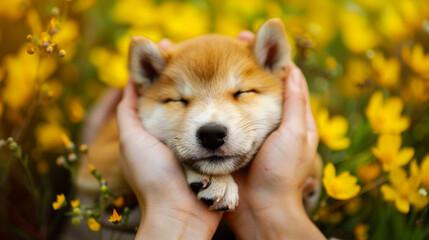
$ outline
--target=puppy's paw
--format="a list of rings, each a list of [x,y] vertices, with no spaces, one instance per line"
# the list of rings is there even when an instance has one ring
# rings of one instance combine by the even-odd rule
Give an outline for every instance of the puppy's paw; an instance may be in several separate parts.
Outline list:
[[[222,176],[212,176],[209,181],[208,185],[204,188],[199,191],[197,195],[198,199],[199,199],[206,203],[211,208],[222,200],[225,194],[227,187],[227,181],[226,177]]]
[[[238,205],[239,201],[238,187],[231,175],[228,175],[228,176],[225,193],[221,199],[213,204],[213,205],[209,207],[210,210],[223,211],[231,211],[235,209]]]
[[[186,175],[187,181],[191,188],[193,192],[197,193],[197,197],[207,205],[208,205],[210,210],[224,211],[233,210],[238,206],[239,195],[238,194],[238,187],[233,179],[231,175],[224,175],[208,176],[197,172],[185,166],[184,165],[184,170]]]
[[[196,172],[188,168],[185,168],[185,172],[188,184],[189,184],[193,192],[197,194],[202,190],[208,187],[210,179],[210,177]]]

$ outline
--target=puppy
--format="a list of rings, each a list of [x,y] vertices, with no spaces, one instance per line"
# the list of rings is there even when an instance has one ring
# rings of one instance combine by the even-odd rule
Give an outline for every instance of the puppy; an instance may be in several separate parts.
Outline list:
[[[134,37],[131,42],[129,53],[129,66],[130,76],[138,86],[139,96],[138,113],[142,120],[142,124],[147,131],[169,147],[183,167],[187,180],[197,197],[208,204],[210,210],[234,210],[239,202],[238,188],[232,177],[231,173],[249,164],[268,135],[278,127],[281,119],[283,98],[283,79],[286,75],[286,67],[291,58],[291,49],[286,36],[283,23],[277,19],[270,19],[259,28],[253,43],[249,44],[229,37],[214,35],[202,36],[177,44],[167,51],[160,49],[157,44],[144,37]],[[104,132],[91,147],[90,158],[109,183],[110,190],[123,190],[125,183],[119,171],[113,170],[118,164],[119,152],[116,147],[115,153],[97,153],[105,143],[105,139],[110,139],[111,144],[117,144],[117,135]],[[88,182],[89,174],[82,173],[78,179],[79,188],[85,191],[98,190],[98,185]],[[315,180],[311,180],[313,189],[319,192],[320,186],[320,165],[315,168]],[[113,119],[109,125],[114,128]],[[104,167],[108,163],[110,171]],[[319,194],[311,194],[312,199]]]

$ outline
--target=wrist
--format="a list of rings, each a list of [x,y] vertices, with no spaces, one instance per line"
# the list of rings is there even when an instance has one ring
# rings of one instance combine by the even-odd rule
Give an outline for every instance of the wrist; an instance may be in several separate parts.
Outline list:
[[[183,239],[184,237],[187,226],[188,218],[186,215],[173,211],[157,211],[157,209],[146,209],[145,213],[142,216],[139,228],[135,239]]]
[[[206,239],[211,239],[216,229],[211,229],[207,226],[202,221],[192,214],[191,208],[171,208],[172,204],[147,204],[141,211],[142,216],[139,228],[135,239],[199,239],[197,240]]]
[[[266,197],[264,202],[259,201],[255,201],[249,204],[249,210],[252,220],[247,219],[247,222],[252,222],[253,233],[254,239],[325,239],[324,237],[308,217],[299,194],[291,194],[287,196],[277,197],[279,196]],[[249,235],[245,231],[241,231],[241,235],[239,230],[238,233],[242,239],[249,239]]]

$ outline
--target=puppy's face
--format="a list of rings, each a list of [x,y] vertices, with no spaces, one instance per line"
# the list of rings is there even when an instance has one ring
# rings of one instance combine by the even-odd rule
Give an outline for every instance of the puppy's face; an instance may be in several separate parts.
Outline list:
[[[200,37],[178,44],[167,52],[163,52],[152,42],[144,38],[134,38],[130,51],[130,71],[133,78],[141,87],[141,97],[139,101],[139,114],[145,129],[164,143],[174,152],[179,161],[190,166],[200,172],[208,174],[224,174],[232,172],[245,165],[250,161],[268,134],[276,128],[280,120],[282,109],[282,96],[283,88],[281,78],[285,71],[285,67],[291,55],[282,24],[275,20],[262,25],[252,46],[231,38],[212,35]]]

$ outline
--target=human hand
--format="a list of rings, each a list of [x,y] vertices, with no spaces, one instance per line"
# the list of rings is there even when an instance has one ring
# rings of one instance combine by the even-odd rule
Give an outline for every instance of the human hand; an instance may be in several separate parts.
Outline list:
[[[128,183],[131,187],[139,202],[142,218],[137,236],[138,239],[211,239],[221,219],[222,213],[209,211],[206,205],[198,200],[188,185],[180,165],[169,148],[145,131],[137,114],[137,98],[133,83],[129,81],[124,91],[124,95],[117,109],[117,117],[119,132],[121,152],[120,166]]]
[[[225,217],[236,234],[243,239],[284,239],[285,237],[299,239],[324,239],[323,236],[306,215],[302,200],[302,191],[305,183],[313,168],[318,142],[318,134],[315,122],[310,107],[308,88],[304,77],[300,70],[292,63],[288,66],[289,72],[284,85],[284,101],[282,121],[279,126],[265,141],[249,168],[235,173],[234,178],[239,187],[240,203],[237,209],[233,212],[226,213]],[[247,32],[238,37],[245,41],[251,41],[253,35]]]

